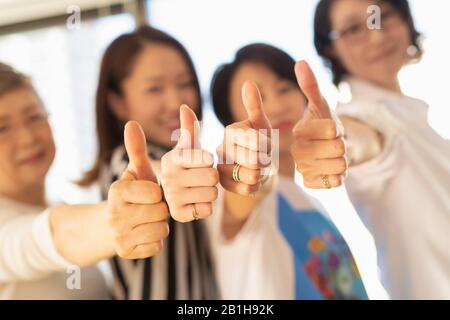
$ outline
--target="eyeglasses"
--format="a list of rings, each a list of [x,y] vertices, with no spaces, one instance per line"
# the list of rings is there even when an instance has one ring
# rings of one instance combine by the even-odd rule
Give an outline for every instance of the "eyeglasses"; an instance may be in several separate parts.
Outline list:
[[[20,130],[22,126],[26,127],[33,130],[41,128],[48,123],[48,113],[44,112],[39,112],[28,115],[22,119],[18,122],[13,122],[9,121],[0,123],[0,142],[7,140],[12,139],[16,133]]]
[[[366,20],[365,22],[353,23],[348,27],[341,30],[334,30],[329,33],[329,39],[332,41],[336,41],[340,39],[346,40],[353,43],[361,42],[367,39],[368,31],[373,30],[368,27]],[[399,12],[393,9],[391,10],[386,10],[381,13],[381,26],[380,26],[382,30],[389,29],[398,25],[403,22],[403,20]]]

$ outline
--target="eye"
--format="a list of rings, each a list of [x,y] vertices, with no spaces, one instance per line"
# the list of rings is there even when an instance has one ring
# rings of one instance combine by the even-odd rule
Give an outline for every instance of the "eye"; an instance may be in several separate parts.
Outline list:
[[[285,84],[280,85],[277,90],[278,93],[281,94],[286,94],[290,92],[290,91],[294,89],[294,87],[293,85],[289,83],[285,83]]]
[[[11,129],[10,126],[6,125],[1,125],[0,128],[0,134],[4,134],[8,133]]]
[[[360,24],[355,24],[350,26],[342,33],[351,36],[357,35],[362,33],[364,31],[364,27]]]
[[[29,116],[27,120],[31,123],[35,123],[43,121],[46,117],[44,114],[36,113],[38,114],[33,114]]]
[[[194,80],[191,79],[191,80],[181,82],[179,85],[179,87],[183,89],[188,88],[194,87]]]
[[[385,25],[387,22],[388,24],[392,22],[397,21],[400,17],[400,16],[397,11],[393,10],[387,10],[381,14],[382,24],[384,21]]]
[[[162,86],[150,86],[152,87],[148,87],[146,90],[147,92],[152,93],[158,93],[162,92],[163,89]]]
[[[382,11],[382,15],[381,13],[382,18],[390,18],[396,16],[396,12],[393,10],[387,10],[383,12]]]

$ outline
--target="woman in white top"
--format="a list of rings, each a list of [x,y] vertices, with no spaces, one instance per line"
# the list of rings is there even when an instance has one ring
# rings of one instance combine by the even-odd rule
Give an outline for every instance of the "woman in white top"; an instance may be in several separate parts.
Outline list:
[[[0,299],[103,299],[108,297],[104,279],[98,270],[90,266],[117,253],[126,258],[148,257],[158,253],[162,247],[162,241],[167,235],[167,205],[162,199],[162,192],[158,184],[150,181],[134,181],[138,173],[145,172],[151,181],[153,174],[148,163],[139,162],[140,156],[147,151],[135,146],[143,137],[140,128],[131,122],[126,128],[125,138],[131,161],[126,171],[116,185],[110,189],[109,204],[67,206],[63,205],[49,208],[45,198],[45,178],[55,155],[55,146],[45,110],[29,79],[9,66],[0,63]]]
[[[223,148],[219,148],[219,163],[218,167],[222,187],[211,222],[215,257],[218,281],[222,297],[226,299],[368,299],[358,271],[348,246],[321,206],[294,182],[295,164],[290,153],[290,147],[294,140],[291,132],[296,122],[303,114],[306,104],[305,96],[296,84],[294,69],[295,60],[278,48],[265,44],[251,44],[239,49],[232,62],[222,65],[215,74],[211,87],[214,110],[217,117],[226,128]],[[268,171],[259,171],[252,158],[264,165],[270,164],[264,157],[264,150],[270,151],[273,175],[279,167],[278,175],[267,182],[259,192],[256,188],[262,184]],[[241,98],[241,88],[250,86],[248,80],[256,83],[262,95]],[[254,146],[242,147],[245,140],[250,141],[255,130],[259,130],[260,154],[253,156]],[[224,159],[221,152],[224,148],[228,157]],[[244,130],[248,130],[246,136],[238,136]],[[263,148],[267,137],[271,144]],[[247,149],[246,157],[238,152]]]
[[[327,188],[339,186],[347,169],[342,163],[348,160],[348,174],[346,186],[355,208],[373,235],[377,249],[382,282],[393,299],[450,299],[450,184],[450,143],[438,135],[427,123],[427,105],[422,101],[402,95],[397,74],[405,64],[420,57],[421,51],[418,41],[418,33],[415,28],[407,1],[321,0],[317,7],[315,21],[315,42],[317,50],[331,68],[336,86],[346,81],[350,86],[352,97],[351,102],[338,105],[337,111],[345,129],[344,137],[337,121],[333,120],[327,105],[321,96],[311,70],[303,63],[297,64],[297,74],[299,82],[309,99],[310,115],[301,119],[294,131],[297,141],[292,153],[303,176],[305,185],[312,188]],[[381,30],[369,30],[367,24],[367,7],[374,4],[381,7]]]

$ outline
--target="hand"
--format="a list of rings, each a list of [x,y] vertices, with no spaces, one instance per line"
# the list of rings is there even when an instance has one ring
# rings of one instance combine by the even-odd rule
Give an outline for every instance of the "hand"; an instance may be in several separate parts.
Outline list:
[[[223,143],[218,147],[217,151],[220,161],[218,168],[221,183],[224,188],[231,192],[246,196],[256,193],[261,188],[263,181],[268,177],[263,175],[262,169],[270,170],[271,160],[271,125],[264,111],[260,94],[256,85],[250,82],[246,82],[243,86],[242,91],[242,99],[248,115],[248,119],[230,125],[225,128],[224,139]]]
[[[180,107],[180,125],[181,135],[175,148],[163,156],[161,164],[162,177],[161,180],[166,200],[170,209],[170,213],[174,219],[180,222],[188,222],[193,220],[206,218],[212,214],[212,202],[217,199],[218,193],[217,185],[218,181],[218,175],[217,170],[213,168],[214,162],[214,158],[212,154],[205,150],[200,149],[200,136],[199,123],[195,114],[189,107],[184,105]]]
[[[343,176],[348,168],[346,157],[346,149],[343,137],[343,129],[338,120],[333,118],[329,106],[321,94],[319,88],[317,81],[310,67],[304,60],[296,64],[295,71],[298,83],[308,100],[308,108],[305,112],[302,119],[297,123],[293,130],[295,141],[291,149],[291,153],[296,163],[298,171],[302,174],[305,186],[309,188],[330,188],[340,186],[343,182]]]
[[[152,256],[160,252],[163,246],[163,241],[169,234],[167,219],[169,213],[167,205],[163,200],[162,192],[148,158],[146,139],[143,130],[137,122],[131,121],[125,125],[124,136],[125,146],[129,159],[129,163],[127,168],[120,179],[111,185],[108,196],[109,222],[115,234],[116,253],[122,258],[133,259],[140,259]]]

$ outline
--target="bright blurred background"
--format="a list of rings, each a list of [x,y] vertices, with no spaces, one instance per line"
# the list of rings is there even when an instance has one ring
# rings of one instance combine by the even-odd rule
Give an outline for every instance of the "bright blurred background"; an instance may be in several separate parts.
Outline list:
[[[206,148],[213,151],[222,138],[222,128],[211,111],[209,95],[209,83],[214,71],[219,64],[229,61],[238,48],[252,42],[266,42],[284,49],[297,59],[307,59],[316,73],[323,91],[332,106],[338,101],[338,95],[330,80],[330,75],[316,54],[312,40],[312,19],[317,0],[83,0],[0,0],[0,60],[30,74],[49,112],[57,146],[57,156],[48,181],[49,197],[52,201],[74,203],[98,201],[98,189],[81,190],[72,183],[92,165],[96,152],[94,109],[94,98],[100,59],[107,45],[120,34],[130,31],[138,24],[147,22],[170,33],[183,43],[191,54],[198,71],[205,100],[206,111],[203,122],[203,143]],[[448,42],[448,28],[443,27],[450,10],[450,2],[437,0],[410,0],[417,27],[424,35],[425,56],[420,63],[406,67],[401,75],[401,84],[407,94],[427,101],[430,105],[429,123],[444,138],[450,139],[450,117],[448,97],[450,66],[450,46]],[[387,295],[379,283],[375,249],[372,238],[356,214],[343,188],[329,191],[307,191],[322,201],[336,224],[348,241],[358,263],[370,297],[376,299],[386,299]],[[79,10],[81,19],[79,26],[70,17]]]

